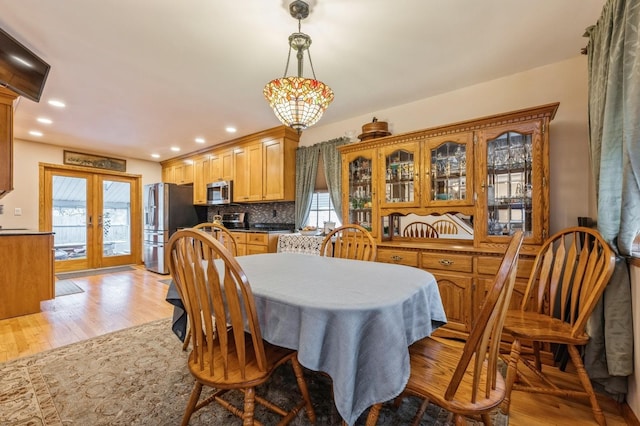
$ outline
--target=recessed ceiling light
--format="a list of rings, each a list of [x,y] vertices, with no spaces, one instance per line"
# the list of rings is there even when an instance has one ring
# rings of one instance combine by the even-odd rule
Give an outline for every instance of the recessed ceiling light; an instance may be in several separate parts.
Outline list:
[[[44,124],[52,124],[52,120],[48,118],[43,117],[39,117],[38,116],[37,121]]]
[[[201,137],[197,137],[196,139],[195,137],[195,142],[201,144],[205,143],[205,139]]]
[[[172,147],[171,148],[170,147],[171,151],[178,152],[180,151],[180,148],[178,147],[174,147],[176,146]]]
[[[160,158],[160,155],[155,153],[150,155],[152,156],[150,157],[155,158]]]
[[[224,129],[229,133],[234,133],[238,130],[235,127],[229,126]]]
[[[65,103],[59,100],[57,100],[51,99],[53,100],[49,100],[48,103],[53,106],[56,107],[64,108],[66,106]]]
[[[43,133],[39,131],[33,130],[31,131],[29,131],[29,133],[30,135],[39,137],[43,136]]]

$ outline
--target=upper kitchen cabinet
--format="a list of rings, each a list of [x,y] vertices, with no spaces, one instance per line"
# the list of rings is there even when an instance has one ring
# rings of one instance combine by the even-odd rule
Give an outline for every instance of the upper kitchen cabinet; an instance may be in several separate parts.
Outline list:
[[[206,204],[206,184],[222,180],[234,182],[233,202],[295,201],[295,189],[296,151],[299,139],[297,132],[289,127],[281,126],[225,142],[215,146],[161,162],[163,182],[182,184],[194,184],[194,204]]]
[[[163,164],[162,177],[163,182],[168,183],[175,183],[180,185],[189,184],[193,184],[194,180],[194,158],[186,158],[167,164]]]
[[[211,165],[210,167],[211,160],[209,154],[195,159],[193,164],[194,170],[193,188],[194,192],[193,196],[194,204],[199,205],[203,205],[207,204],[207,189],[206,185],[211,181]]]
[[[429,137],[424,143],[425,191],[423,199],[424,204],[428,206],[473,206],[473,162],[466,159],[473,159],[473,132],[464,132],[457,134]]]
[[[0,198],[13,190],[13,115],[14,103],[17,98],[17,94],[5,88],[0,87]]]
[[[234,166],[234,191],[233,198],[235,202],[293,201],[295,197],[295,156],[298,140],[297,133],[294,138],[290,133],[286,131],[279,137],[272,137],[266,136],[257,141],[239,146],[233,150]]]
[[[229,181],[233,179],[233,150],[229,149],[223,149],[219,150],[214,150],[210,157],[210,180],[205,183],[208,183],[222,180]]]

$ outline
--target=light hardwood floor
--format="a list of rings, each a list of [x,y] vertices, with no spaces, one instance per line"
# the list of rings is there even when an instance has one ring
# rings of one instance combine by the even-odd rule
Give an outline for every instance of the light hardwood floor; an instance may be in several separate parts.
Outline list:
[[[42,303],[42,312],[15,318],[0,320],[0,361],[5,361],[72,343],[99,335],[171,316],[172,308],[165,300],[167,285],[159,281],[169,277],[149,272],[139,267],[132,271],[71,279],[85,292],[60,297]],[[589,406],[585,402],[518,392],[514,392],[510,418],[510,426],[551,425],[596,425]],[[609,426],[626,425],[620,405],[603,396],[600,400]],[[558,377],[568,383],[578,383],[570,374],[558,372]],[[176,345],[180,344],[176,337]]]

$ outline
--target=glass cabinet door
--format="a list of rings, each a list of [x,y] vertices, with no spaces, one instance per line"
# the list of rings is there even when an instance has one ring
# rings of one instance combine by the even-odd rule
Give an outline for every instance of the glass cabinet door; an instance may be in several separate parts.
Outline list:
[[[483,227],[483,234],[489,238],[512,235],[516,230],[523,230],[526,237],[537,242],[542,241],[544,232],[542,220],[546,187],[543,176],[543,168],[540,164],[543,156],[539,121],[512,127],[499,129],[489,132],[485,136],[483,146],[483,161],[485,173],[481,187],[481,201],[486,207],[484,211],[486,215],[479,225]]]
[[[428,138],[425,163],[429,164],[426,205],[471,205],[473,200],[472,193],[473,186],[472,181],[472,162],[466,159],[473,159],[472,150],[472,133],[465,133],[456,135]]]
[[[380,157],[383,163],[384,183],[384,189],[381,202],[382,207],[403,207],[416,206],[420,204],[419,187],[419,143],[408,143],[396,145],[390,148],[382,148]]]
[[[348,221],[343,220],[344,223],[358,224],[372,232],[372,224],[374,223],[373,212],[373,200],[374,194],[372,185],[375,181],[373,174],[372,156],[366,156],[358,155],[351,159],[347,162],[348,184],[348,189],[347,212]]]

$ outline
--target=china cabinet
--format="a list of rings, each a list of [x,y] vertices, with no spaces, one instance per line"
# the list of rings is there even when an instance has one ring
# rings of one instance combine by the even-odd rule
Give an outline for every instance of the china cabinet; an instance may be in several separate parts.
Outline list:
[[[501,261],[510,237],[517,230],[522,229],[526,234],[520,257],[513,306],[519,303],[535,254],[549,233],[549,125],[559,105],[555,103],[526,109],[341,146],[343,179],[343,216],[351,223],[358,223],[369,228],[379,244],[377,261],[402,264],[425,269],[433,273],[437,280],[449,322],[437,334],[464,337],[470,328]],[[441,219],[453,220],[458,233],[425,239],[402,237],[402,229],[415,220],[431,223]]]

